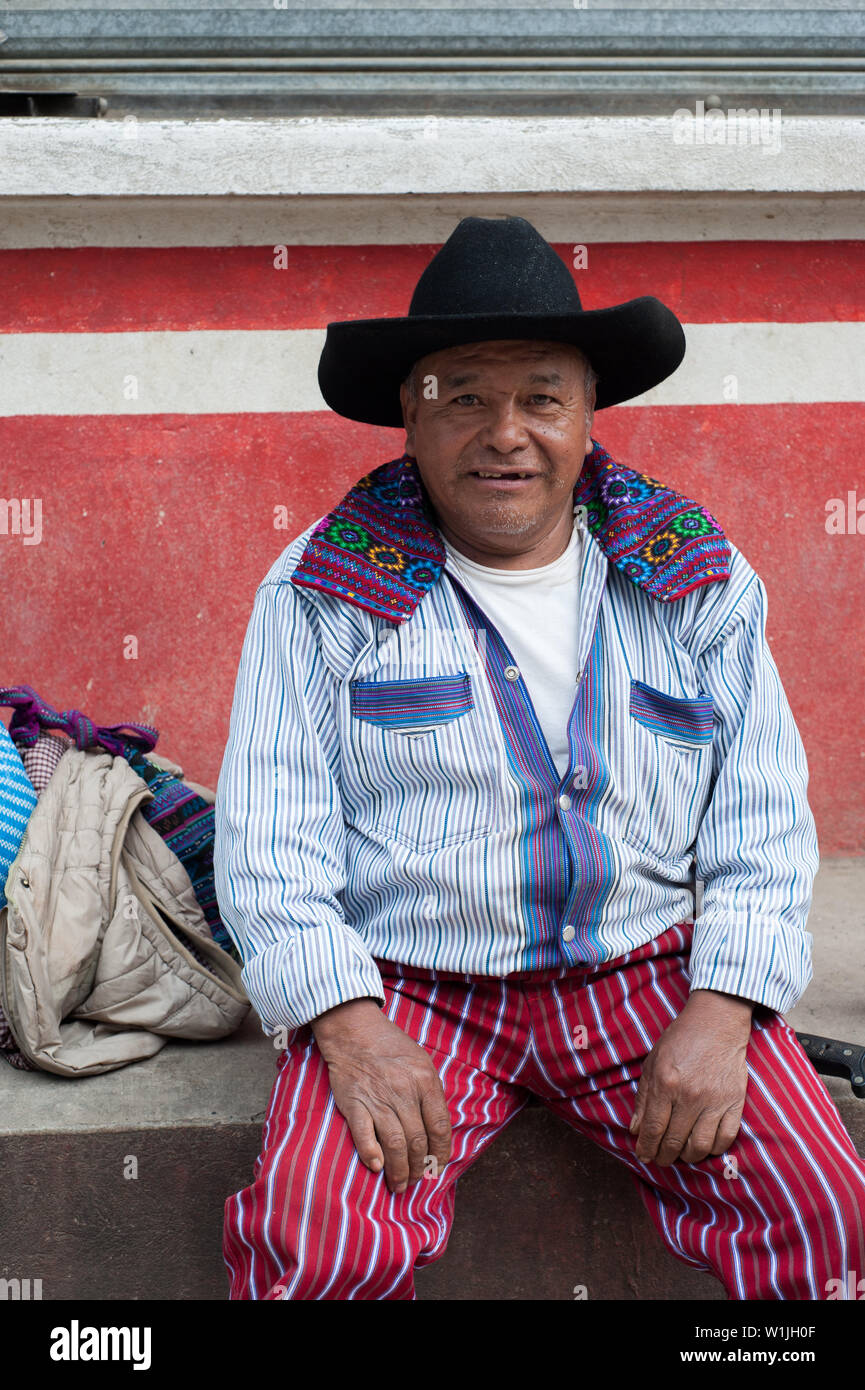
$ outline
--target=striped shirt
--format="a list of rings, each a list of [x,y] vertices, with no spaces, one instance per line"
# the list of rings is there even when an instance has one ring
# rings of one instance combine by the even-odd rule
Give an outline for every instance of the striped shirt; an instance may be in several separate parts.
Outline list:
[[[785,1011],[798,1001],[811,976],[811,937],[805,928],[818,856],[805,752],[765,635],[766,593],[762,581],[705,510],[645,476],[619,466],[596,444],[573,495],[582,535],[577,681],[568,728],[569,764],[559,775],[515,658],[491,620],[444,565],[445,551],[408,456],[375,470],[284,550],[258,587],[243,646],[216,802],[215,880],[221,915],[244,957],[243,981],[266,1031],[297,1027],[344,1001],[369,996],[384,1000],[376,958],[432,969],[493,976],[612,960],[694,914],[694,873],[705,884],[691,954],[691,988],[724,991]]]

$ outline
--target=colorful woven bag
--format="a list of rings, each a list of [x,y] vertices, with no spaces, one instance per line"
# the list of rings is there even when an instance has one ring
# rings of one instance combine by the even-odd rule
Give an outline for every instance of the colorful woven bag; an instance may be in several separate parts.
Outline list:
[[[18,854],[30,816],[37,803],[37,795],[28,777],[18,750],[4,725],[0,722],[0,909],[6,904],[5,887],[9,869]]]
[[[144,755],[155,747],[159,734],[153,726],[130,722],[109,726],[96,725],[89,717],[76,709],[59,711],[48,706],[30,686],[0,688],[0,706],[12,706],[13,712],[8,734],[17,746],[33,747],[43,732],[58,729],[66,733],[79,749],[97,747],[126,758],[134,770],[147,784],[154,798],[140,807],[142,814],[182,862],[191,880],[193,890],[216,943],[237,961],[242,963],[238,950],[220,918],[213,876],[214,806],[173,772],[158,767]],[[35,797],[16,749],[12,748],[36,805]],[[6,865],[6,873],[14,857],[14,853]]]

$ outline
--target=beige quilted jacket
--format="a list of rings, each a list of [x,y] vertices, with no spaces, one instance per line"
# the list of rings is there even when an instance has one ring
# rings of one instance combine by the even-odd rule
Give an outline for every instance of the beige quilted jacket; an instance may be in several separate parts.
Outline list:
[[[240,966],[213,941],[184,866],[139,810],[154,795],[125,759],[103,751],[70,749],[64,753],[32,813],[20,851],[10,869],[6,886],[7,905],[0,913],[0,998],[21,1051],[38,1067],[71,1077],[103,1072],[156,1054],[169,1038],[213,1040],[234,1032],[251,1007],[240,982]],[[190,938],[210,968],[198,963],[186,946]]]

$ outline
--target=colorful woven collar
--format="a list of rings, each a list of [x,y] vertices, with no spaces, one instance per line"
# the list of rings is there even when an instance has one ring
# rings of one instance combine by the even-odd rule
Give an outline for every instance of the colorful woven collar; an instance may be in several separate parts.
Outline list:
[[[415,459],[405,454],[362,477],[313,531],[290,579],[298,586],[317,589],[398,624],[408,620],[422,599],[440,579],[446,557]],[[727,580],[730,572],[730,547],[720,526],[706,509],[646,475],[618,465],[595,440],[573,492],[573,502],[586,507],[587,527],[611,563],[648,594],[659,601],[672,601],[703,584]]]

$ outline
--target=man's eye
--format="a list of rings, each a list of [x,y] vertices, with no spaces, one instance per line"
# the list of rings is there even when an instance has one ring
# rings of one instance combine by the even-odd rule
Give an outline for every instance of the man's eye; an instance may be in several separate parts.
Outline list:
[[[554,400],[552,396],[541,393],[534,393],[530,398],[532,401],[545,403]]]
[[[471,393],[466,393],[455,398],[456,403],[473,402],[477,400],[477,396]]]

